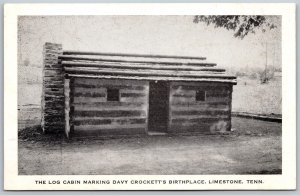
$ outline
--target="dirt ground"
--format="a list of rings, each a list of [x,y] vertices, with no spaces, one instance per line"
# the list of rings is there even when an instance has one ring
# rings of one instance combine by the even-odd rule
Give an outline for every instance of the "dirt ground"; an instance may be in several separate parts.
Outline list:
[[[232,119],[234,131],[227,135],[190,135],[126,137],[112,138],[97,138],[93,137],[85,138],[74,138],[68,141],[60,136],[44,135],[33,128],[19,132],[19,174],[24,175],[60,175],[85,174],[89,175],[94,174],[99,175],[120,174],[124,175],[137,174],[249,174],[281,174],[282,149],[281,146],[281,124],[278,123],[238,118],[235,117]]]

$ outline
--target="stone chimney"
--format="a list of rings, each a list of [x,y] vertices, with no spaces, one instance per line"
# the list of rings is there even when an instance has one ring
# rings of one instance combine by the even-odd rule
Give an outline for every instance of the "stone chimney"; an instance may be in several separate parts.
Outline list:
[[[42,103],[41,101],[42,109],[42,119],[41,123],[43,131],[47,133],[48,132],[56,132],[64,130],[64,73],[62,65],[59,61],[58,56],[62,54],[62,44],[45,43],[43,53],[43,82]]]

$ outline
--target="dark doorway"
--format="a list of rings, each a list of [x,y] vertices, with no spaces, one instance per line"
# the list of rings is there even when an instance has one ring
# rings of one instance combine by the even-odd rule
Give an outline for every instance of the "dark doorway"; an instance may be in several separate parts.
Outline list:
[[[168,125],[169,105],[169,86],[167,82],[160,81],[156,81],[154,82],[150,82],[149,99],[149,131],[152,132],[161,132],[159,133],[167,132]]]

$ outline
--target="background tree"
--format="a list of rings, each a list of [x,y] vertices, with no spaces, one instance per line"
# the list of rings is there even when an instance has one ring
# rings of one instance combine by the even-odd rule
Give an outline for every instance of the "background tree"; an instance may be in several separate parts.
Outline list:
[[[214,25],[215,28],[225,28],[225,29],[234,31],[234,37],[240,38],[243,39],[249,33],[254,33],[259,29],[263,32],[264,32],[268,29],[272,29],[276,28],[276,25],[272,22],[272,17],[256,15],[231,15],[219,16],[217,15],[205,16],[196,15],[194,18],[193,22],[196,23],[203,22],[207,24],[208,25]]]

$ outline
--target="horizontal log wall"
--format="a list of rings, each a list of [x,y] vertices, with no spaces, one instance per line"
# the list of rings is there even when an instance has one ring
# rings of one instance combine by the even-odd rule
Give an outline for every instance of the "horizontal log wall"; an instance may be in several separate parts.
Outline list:
[[[72,116],[72,123],[75,135],[77,133],[111,134],[116,133],[120,134],[141,133],[145,133],[147,129],[148,103],[148,95],[149,87],[148,82],[144,81],[113,80],[81,78],[74,78],[72,85],[72,93],[73,99],[71,104]],[[119,101],[107,101],[107,88],[115,89],[119,89]]]
[[[199,82],[198,83],[194,82],[190,83],[182,82],[172,82],[170,86],[170,113],[169,128],[170,132],[183,131],[195,131],[207,133],[214,133],[220,131],[226,131],[230,130],[231,126],[231,101],[232,85],[228,84],[217,83]],[[205,91],[206,95],[205,101],[196,101],[196,91]]]
[[[44,47],[43,56],[43,84],[42,103],[41,101],[42,109],[42,128],[44,132],[64,131],[64,127],[65,123],[64,118],[64,81],[62,65],[58,62],[58,56],[62,54],[62,45],[59,44],[45,43]]]

